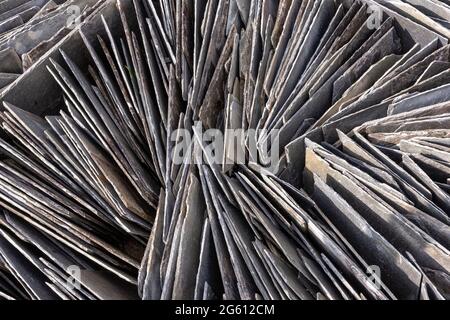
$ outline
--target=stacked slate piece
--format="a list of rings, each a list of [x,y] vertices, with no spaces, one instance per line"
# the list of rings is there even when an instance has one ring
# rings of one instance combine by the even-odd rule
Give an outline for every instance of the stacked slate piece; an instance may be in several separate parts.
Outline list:
[[[102,1],[96,0],[2,0],[0,3],[0,91],[18,78],[21,74],[32,66],[42,56],[72,31],[81,20],[89,16],[96,7]]]
[[[404,299],[441,300],[450,298],[450,31],[450,1],[246,0],[113,0],[98,3],[102,29],[94,34],[76,27],[83,46],[78,49],[90,59],[83,64],[75,62],[73,52],[53,49],[60,59],[41,55],[37,63],[45,63],[49,81],[56,82],[63,98],[56,112],[52,106],[44,116],[11,101],[2,101],[0,144],[0,299],[286,299],[325,300]],[[256,131],[257,154],[251,153],[251,136],[239,140],[246,160],[235,164],[232,139],[226,139],[218,154],[211,154],[205,134],[211,129]],[[100,8],[111,3],[120,26],[113,26]],[[175,161],[180,144],[186,146],[183,161]],[[187,144],[181,131],[193,138]]]

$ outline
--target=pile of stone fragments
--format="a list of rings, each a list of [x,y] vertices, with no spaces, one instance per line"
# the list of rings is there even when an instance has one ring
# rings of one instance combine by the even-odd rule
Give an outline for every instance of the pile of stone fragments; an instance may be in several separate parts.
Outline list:
[[[403,299],[440,300],[450,298],[450,0],[423,0],[0,0],[0,299],[305,299],[324,300]]]

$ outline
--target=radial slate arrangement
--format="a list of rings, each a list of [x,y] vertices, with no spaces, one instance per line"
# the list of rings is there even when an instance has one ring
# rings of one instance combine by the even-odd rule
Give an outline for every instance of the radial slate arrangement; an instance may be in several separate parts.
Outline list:
[[[357,299],[450,299],[450,46],[450,1],[424,0],[385,1],[317,0],[74,0],[70,1],[0,0],[0,88],[1,110],[0,157],[0,299]],[[204,134],[214,128],[223,133],[239,129],[256,133],[256,156],[248,135],[237,141],[245,149],[243,163],[217,162],[216,158],[233,161],[234,141],[226,136],[221,148],[210,154]],[[11,93],[24,82],[29,86],[39,76],[56,89],[46,92],[20,92],[21,99],[58,93],[60,99],[49,108],[16,104]],[[179,132],[186,132],[192,137],[182,162],[173,161],[184,136]],[[80,25],[66,27],[68,8],[81,7]],[[266,151],[280,156],[270,159]]]

